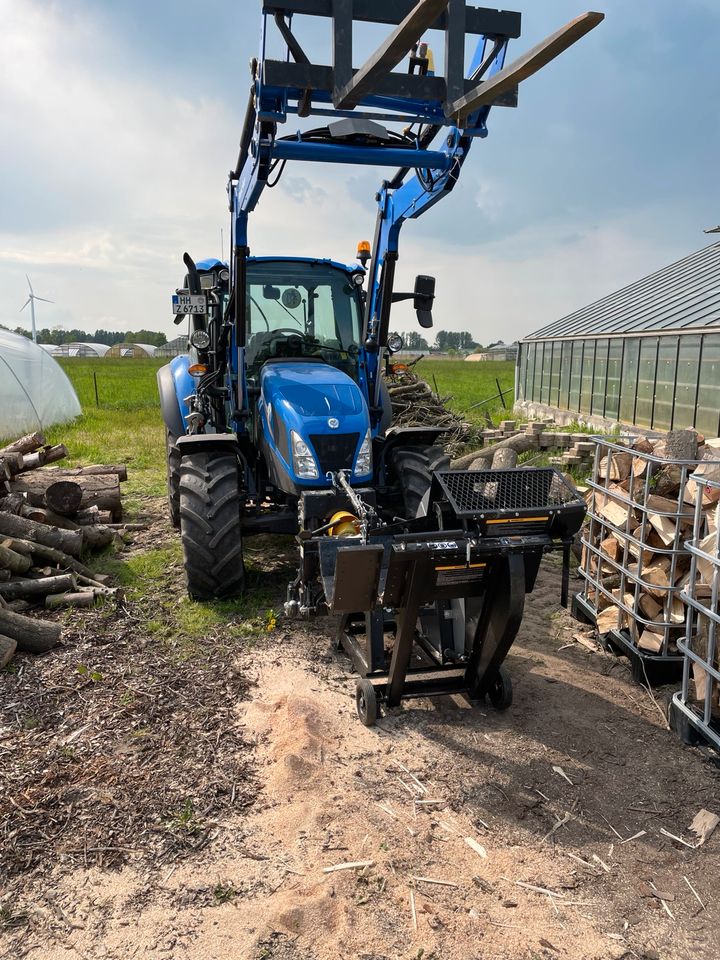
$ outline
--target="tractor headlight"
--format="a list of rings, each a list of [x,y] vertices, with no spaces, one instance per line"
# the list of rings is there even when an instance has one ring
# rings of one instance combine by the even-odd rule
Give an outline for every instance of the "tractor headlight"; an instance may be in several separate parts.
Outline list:
[[[371,435],[369,428],[368,430],[357,457],[354,472],[356,476],[364,476],[372,472],[372,458]]]
[[[318,479],[319,473],[315,457],[307,444],[295,431],[291,431],[291,439],[294,471],[299,478],[304,479]]]
[[[210,345],[211,339],[209,334],[206,330],[198,329],[192,332],[190,336],[190,342],[192,346],[199,350],[206,350]]]

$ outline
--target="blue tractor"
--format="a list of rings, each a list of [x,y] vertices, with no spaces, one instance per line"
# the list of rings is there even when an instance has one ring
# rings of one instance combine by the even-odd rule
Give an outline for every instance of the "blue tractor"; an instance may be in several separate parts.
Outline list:
[[[460,0],[263,0],[260,57],[251,64],[251,87],[238,160],[228,180],[233,245],[230,263],[184,257],[186,276],[172,300],[177,323],[189,319],[188,352],[158,371],[158,383],[166,434],[170,517],[181,533],[189,596],[202,601],[237,596],[244,590],[243,539],[257,534],[286,533],[298,538],[298,576],[289,584],[285,612],[290,617],[340,614],[338,638],[359,671],[357,709],[364,723],[374,723],[380,702],[396,705],[402,697],[465,690],[505,708],[511,700],[511,682],[502,664],[519,626],[526,592],[531,591],[543,551],[562,547],[569,564],[569,545],[582,520],[584,507],[574,491],[552,470],[452,472],[439,428],[394,428],[385,374],[402,341],[391,333],[392,303],[412,298],[421,327],[431,328],[435,285],[433,277],[418,275],[413,292],[397,292],[394,284],[400,229],[407,219],[417,219],[455,188],[474,141],[486,137],[491,106],[516,106],[518,85],[602,21],[602,14],[586,13],[506,67],[508,42],[520,34],[520,14],[468,6]],[[376,165],[396,170],[378,191],[374,243],[362,243],[352,266],[325,259],[250,256],[247,222],[265,187],[273,186],[291,161]],[[293,30],[301,16],[330,20],[333,66],[312,64]],[[353,25],[362,21],[392,27],[386,42],[358,69],[353,67]],[[444,33],[444,77],[436,74],[431,50],[422,39],[428,30]],[[279,132],[291,116],[323,118],[283,137]],[[266,56],[269,34],[278,30],[286,55],[277,61]],[[475,55],[466,71],[465,41],[476,38]]]

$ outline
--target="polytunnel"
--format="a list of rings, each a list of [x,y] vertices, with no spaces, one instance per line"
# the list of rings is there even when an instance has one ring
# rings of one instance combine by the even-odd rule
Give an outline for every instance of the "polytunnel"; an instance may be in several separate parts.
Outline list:
[[[70,421],[81,413],[80,403],[70,381],[55,359],[29,339],[0,329],[0,438],[13,438],[21,434],[43,429],[55,424]]]

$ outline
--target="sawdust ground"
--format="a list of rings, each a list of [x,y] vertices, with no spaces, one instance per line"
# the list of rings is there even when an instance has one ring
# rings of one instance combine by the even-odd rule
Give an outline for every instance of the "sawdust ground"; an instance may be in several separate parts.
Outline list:
[[[254,808],[218,823],[215,843],[171,868],[151,871],[141,860],[117,872],[75,869],[52,877],[52,907],[35,891],[46,922],[5,955],[36,960],[163,957],[175,960],[325,960],[344,958],[384,960],[535,960],[560,957],[581,960],[630,957],[714,960],[719,956],[720,835],[695,851],[660,834],[661,827],[688,840],[687,827],[700,807],[718,810],[718,771],[706,754],[682,748],[645,692],[631,683],[626,663],[576,645],[561,650],[577,627],[558,606],[559,569],[547,563],[528,602],[522,632],[507,661],[515,684],[515,705],[504,715],[460,700],[412,701],[367,730],[355,718],[350,664],[332,649],[332,623],[280,631],[247,655],[246,669],[257,681],[249,700],[235,711],[262,787]],[[373,861],[366,869],[323,873],[323,868],[350,861]],[[487,850],[484,858],[464,839],[471,838]],[[694,886],[707,908],[702,910],[684,877]],[[552,896],[519,884],[546,888]]]

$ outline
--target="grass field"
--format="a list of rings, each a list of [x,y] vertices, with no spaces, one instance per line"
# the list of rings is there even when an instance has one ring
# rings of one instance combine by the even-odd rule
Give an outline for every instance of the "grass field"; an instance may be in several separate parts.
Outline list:
[[[513,393],[505,394],[506,410],[499,399],[471,410],[472,405],[496,396],[499,392],[496,381],[500,383],[502,390],[513,390],[516,367],[513,362],[467,362],[460,360],[441,360],[423,359],[414,369],[422,377],[439,390],[440,396],[452,396],[450,407],[470,420],[485,423],[485,410],[496,424],[500,419],[512,419]]]
[[[164,429],[160,414],[155,371],[166,361],[148,360],[67,358],[59,361],[76,387],[84,414],[74,423],[51,428],[47,433],[50,443],[64,442],[69,449],[72,463],[126,463],[130,469],[126,494],[163,494],[165,488]],[[514,366],[511,362],[466,363],[462,361],[421,360],[415,370],[436,387],[442,396],[450,396],[453,409],[470,419],[483,422],[485,409],[496,421],[510,415],[498,400],[471,411],[472,405],[497,394],[496,377],[503,389],[513,388]],[[513,396],[506,396],[506,402],[511,409]],[[97,381],[98,397],[96,402],[94,375]]]
[[[162,361],[149,360],[65,358],[59,361],[75,386],[84,412],[75,423],[56,426],[47,431],[49,442],[65,442],[73,463],[126,463],[130,468],[126,494],[163,494],[165,489],[164,429],[160,413],[156,379],[156,372]],[[95,399],[94,374],[97,378],[99,406]]]

